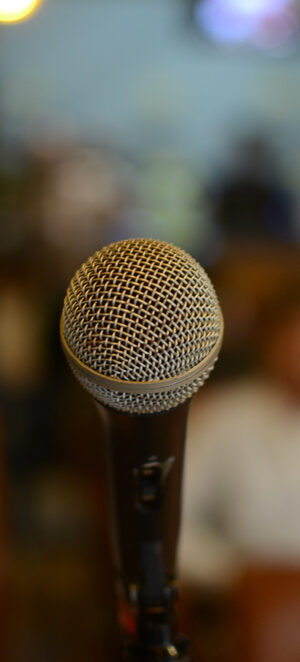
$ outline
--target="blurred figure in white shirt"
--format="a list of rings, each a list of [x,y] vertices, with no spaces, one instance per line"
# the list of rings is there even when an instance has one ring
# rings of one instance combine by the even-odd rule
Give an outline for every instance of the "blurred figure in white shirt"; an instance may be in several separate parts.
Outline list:
[[[263,327],[259,334],[260,371],[244,380],[224,384],[213,391],[202,391],[192,405],[188,432],[184,489],[184,503],[179,558],[181,576],[192,583],[228,584],[248,565],[260,563],[285,564],[300,569],[300,293],[299,283],[292,286],[291,292],[284,291],[264,312]]]

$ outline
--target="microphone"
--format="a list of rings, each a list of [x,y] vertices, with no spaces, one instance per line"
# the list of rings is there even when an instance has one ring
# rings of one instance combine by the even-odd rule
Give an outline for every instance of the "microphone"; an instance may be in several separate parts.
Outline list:
[[[186,252],[163,241],[148,239],[129,239],[104,247],[82,265],[73,278],[66,293],[60,327],[62,346],[74,375],[93,398],[106,422],[108,463],[116,560],[126,596],[138,615],[136,639],[131,648],[132,659],[155,660],[167,659],[186,660],[184,647],[176,637],[172,604],[176,596],[175,570],[176,550],[179,527],[185,432],[189,401],[208,377],[218,357],[223,335],[223,319],[215,290],[204,269]]]

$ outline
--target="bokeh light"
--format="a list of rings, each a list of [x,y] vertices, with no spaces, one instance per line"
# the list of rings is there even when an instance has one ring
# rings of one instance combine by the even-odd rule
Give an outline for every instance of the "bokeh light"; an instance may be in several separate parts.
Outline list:
[[[292,46],[296,39],[299,29],[299,11],[294,0],[198,0],[195,5],[195,20],[199,30],[203,30],[213,41],[225,44],[248,44],[270,52],[277,49],[285,49]]]
[[[30,16],[38,7],[41,3],[41,0],[0,0],[0,22],[15,22],[23,20]]]
[[[285,8],[292,3],[288,0],[227,0],[227,4],[240,13],[261,15],[267,12],[276,12]]]

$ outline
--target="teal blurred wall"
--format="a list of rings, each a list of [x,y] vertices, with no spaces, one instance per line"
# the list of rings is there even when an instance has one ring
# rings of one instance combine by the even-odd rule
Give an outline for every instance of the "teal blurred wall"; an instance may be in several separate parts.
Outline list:
[[[217,162],[231,138],[234,127],[261,125],[271,131],[273,136],[283,144],[291,160],[298,159],[300,136],[300,59],[298,55],[283,59],[269,58],[257,54],[223,53],[201,42],[188,26],[186,0],[46,0],[38,13],[20,25],[1,25],[0,30],[0,72],[2,124],[7,135],[22,139],[40,131],[55,129],[95,140],[103,138],[135,153],[156,145],[171,146],[208,169]]]

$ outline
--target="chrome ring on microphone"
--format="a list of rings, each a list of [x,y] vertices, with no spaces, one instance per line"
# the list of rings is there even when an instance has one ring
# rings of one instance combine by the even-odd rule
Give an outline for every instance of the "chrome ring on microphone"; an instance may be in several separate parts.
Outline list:
[[[109,377],[100,373],[89,367],[77,358],[69,346],[65,338],[63,324],[63,316],[61,316],[60,325],[60,333],[63,350],[67,358],[74,367],[85,376],[89,378],[96,384],[106,389],[122,393],[135,394],[144,394],[168,392],[175,390],[180,386],[185,386],[192,382],[206,372],[212,369],[218,357],[223,338],[224,328],[224,323],[222,314],[220,311],[220,332],[216,343],[207,356],[199,363],[191,369],[183,373],[167,379],[143,381],[127,381]]]

